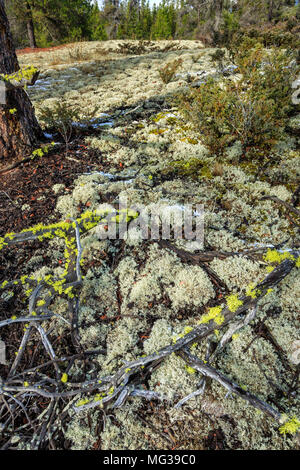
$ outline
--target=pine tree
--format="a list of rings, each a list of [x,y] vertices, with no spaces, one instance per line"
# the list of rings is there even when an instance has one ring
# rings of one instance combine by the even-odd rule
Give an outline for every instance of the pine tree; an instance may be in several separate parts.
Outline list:
[[[153,39],[170,39],[174,37],[176,29],[176,14],[175,9],[173,3],[163,0],[163,2],[158,6],[157,11],[155,17],[155,21],[152,28],[151,34]]]
[[[103,15],[100,11],[97,1],[95,1],[95,3],[92,8],[92,10],[90,15],[90,19],[91,39],[93,40],[100,41],[109,39],[105,27],[107,23]]]
[[[148,0],[143,0],[141,1],[140,10],[140,24],[141,38],[144,39],[150,39],[151,30],[152,24],[152,16],[151,11]]]
[[[18,22],[27,24],[27,28],[30,46],[34,47],[38,42],[41,47],[54,43],[60,43],[67,40],[78,40],[82,38],[89,38],[91,34],[90,22],[90,18],[93,12],[93,4],[91,0],[68,0],[64,1],[58,0],[7,0],[7,3],[9,16],[14,16]]]

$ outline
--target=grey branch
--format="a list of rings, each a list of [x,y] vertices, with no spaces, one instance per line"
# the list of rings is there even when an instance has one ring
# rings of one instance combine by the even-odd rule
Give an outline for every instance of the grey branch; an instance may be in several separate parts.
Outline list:
[[[193,355],[185,348],[178,352],[178,355],[184,359],[189,365],[198,371],[205,376],[217,381],[231,393],[233,393],[237,395],[243,399],[249,402],[252,406],[269,415],[279,422],[281,418],[281,413],[276,410],[265,402],[261,400],[251,393],[245,390],[208,364],[204,364],[200,359]]]

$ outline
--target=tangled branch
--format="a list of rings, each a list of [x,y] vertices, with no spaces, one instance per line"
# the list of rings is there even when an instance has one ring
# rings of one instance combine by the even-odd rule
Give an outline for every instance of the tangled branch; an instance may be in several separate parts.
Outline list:
[[[78,331],[78,322],[80,302],[80,292],[83,282],[81,267],[82,248],[80,239],[82,235],[100,223],[106,222],[107,213],[86,213],[76,220],[70,220],[47,226],[36,226],[18,233],[10,233],[0,239],[0,249],[19,243],[37,239],[41,241],[55,237],[64,239],[66,248],[65,253],[66,263],[63,277],[56,280],[49,276],[37,280],[29,275],[13,281],[4,281],[0,287],[4,289],[10,289],[17,285],[29,286],[28,315],[17,318],[4,319],[0,323],[0,328],[17,323],[27,324],[16,356],[6,378],[0,377],[0,415],[7,418],[1,425],[2,432],[13,429],[18,415],[23,411],[28,423],[20,426],[15,432],[20,432],[27,427],[33,428],[34,437],[31,441],[31,448],[38,449],[48,433],[54,432],[57,411],[61,401],[69,400],[60,416],[72,407],[75,413],[99,406],[115,408],[121,407],[129,397],[139,396],[149,400],[167,400],[164,396],[142,387],[146,378],[172,354],[178,355],[187,365],[200,373],[203,377],[197,390],[177,403],[176,407],[182,406],[185,402],[203,392],[207,378],[217,381],[231,394],[235,394],[274,419],[279,423],[290,422],[287,417],[271,406],[237,384],[209,364],[213,357],[220,352],[231,338],[233,333],[255,318],[258,302],[265,296],[291,272],[295,265],[299,267],[299,251],[276,252],[271,250],[266,258],[277,265],[261,282],[241,296],[233,295],[227,296],[225,305],[210,308],[207,314],[203,315],[195,328],[188,327],[170,344],[151,354],[126,363],[113,374],[77,383],[69,383],[67,373],[75,359],[84,358],[90,355],[105,354],[105,350],[83,351],[81,346]],[[58,358],[45,328],[41,325],[57,315],[69,325],[73,344],[77,352],[72,356]],[[49,358],[44,364],[18,372],[25,351],[33,332],[37,333]],[[217,329],[222,331],[228,326],[214,352],[208,351],[205,362],[191,353],[191,347],[207,339]],[[34,420],[30,419],[26,407],[34,397],[43,397],[50,400],[46,410]],[[71,322],[51,310],[50,306],[57,294],[67,296]],[[215,256],[226,257],[229,253],[212,252],[189,256],[193,262],[211,261]],[[55,378],[51,378],[41,372],[44,367],[50,365],[54,366]],[[126,213],[126,220],[131,221],[137,215]],[[185,254],[176,248],[176,252],[181,258]],[[165,248],[173,248],[161,242]],[[67,365],[62,372],[62,363]]]

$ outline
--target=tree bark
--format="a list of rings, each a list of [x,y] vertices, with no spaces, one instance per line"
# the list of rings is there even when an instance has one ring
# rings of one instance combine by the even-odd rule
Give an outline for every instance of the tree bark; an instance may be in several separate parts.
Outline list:
[[[35,48],[37,47],[34,30],[33,20],[31,18],[27,23],[27,31],[29,40],[30,48],[34,49]]]
[[[30,6],[28,2],[26,2],[27,16],[27,29],[28,37],[30,45],[30,48],[35,48],[37,47],[35,35],[34,26],[32,15],[32,12]]]
[[[29,155],[33,147],[38,146],[38,141],[42,136],[42,132],[35,116],[34,109],[25,90],[18,88],[6,91],[6,104],[0,104],[0,170],[11,164]],[[5,10],[4,4],[4,0],[0,0],[0,74],[12,74],[20,69],[13,44],[8,21]]]

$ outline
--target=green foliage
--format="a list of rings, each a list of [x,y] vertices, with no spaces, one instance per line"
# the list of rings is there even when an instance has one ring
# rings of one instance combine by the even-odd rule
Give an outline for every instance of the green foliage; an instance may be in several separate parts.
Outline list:
[[[14,29],[17,46],[20,41],[23,46],[23,37],[26,33],[26,29],[29,19],[33,22],[35,35],[38,46],[47,46],[64,42],[71,42],[86,38],[91,37],[91,24],[90,19],[94,11],[91,0],[70,0],[66,1],[54,0],[28,0],[25,2],[22,0],[9,0],[7,5],[9,17],[13,19],[22,28]]]
[[[179,99],[179,106],[184,115],[205,138],[205,143],[212,153],[218,154],[227,146],[232,138],[227,122],[233,107],[233,97],[228,88],[224,90],[220,85],[211,78],[197,90],[193,90],[187,93],[182,94]]]
[[[51,107],[45,106],[41,108],[40,113],[40,119],[48,128],[55,129],[62,137],[67,147],[68,145],[74,130],[74,122],[79,119],[79,108],[75,106],[70,106],[64,102],[58,101]]]
[[[176,14],[174,5],[172,3],[168,4],[164,0],[159,6],[156,13],[154,22],[151,31],[151,35],[152,39],[169,39],[174,37],[176,29]]]
[[[89,20],[90,34],[88,38],[97,41],[107,40],[108,38],[106,27],[107,22],[105,18],[101,13],[100,11],[97,3],[96,2],[92,9]]]
[[[126,1],[121,4],[119,13],[120,19],[119,25],[117,27],[117,38],[122,39],[150,39],[151,33],[151,29],[153,21],[153,15],[150,8],[149,3],[144,0],[141,0],[141,2],[134,2]]]
[[[64,42],[78,41],[83,39],[90,40],[123,39],[168,39],[172,38],[199,39],[208,44],[212,44],[215,37],[219,46],[229,47],[232,41],[240,41],[246,36],[255,37],[267,47],[271,46],[299,48],[299,28],[300,6],[285,2],[271,2],[264,0],[259,1],[255,0],[234,2],[214,1],[206,1],[199,5],[195,0],[185,0],[178,2],[174,0],[164,0],[158,4],[150,7],[149,0],[105,0],[100,8],[93,0],[5,0],[17,47],[25,47],[29,44],[26,40],[28,21],[32,20],[38,47],[45,47]]]
[[[192,158],[188,160],[179,160],[172,162],[170,170],[179,176],[191,177],[194,179],[204,178],[207,179],[212,179],[213,177],[212,169],[205,163],[200,159],[196,158]]]
[[[221,32],[221,42],[224,46],[228,47],[232,41],[232,40],[234,36],[240,29],[240,24],[238,19],[235,13],[227,11],[223,11],[223,24]]]
[[[229,48],[238,48],[239,44],[243,42],[248,39],[252,40],[255,43],[261,43],[265,47],[272,47],[287,48],[295,50],[299,49],[300,45],[300,40],[299,33],[295,32],[287,31],[281,28],[276,28],[276,27],[264,29],[259,29],[254,27],[250,29],[240,29],[232,36],[231,41],[228,45]]]
[[[204,83],[196,90],[192,90],[179,96],[179,107],[186,117],[203,136],[203,140],[213,154],[221,154],[224,148],[235,140],[240,140],[245,154],[263,156],[267,155],[282,137],[287,118],[292,109],[291,93],[292,94],[291,84],[297,76],[298,67],[292,65],[292,56],[284,51],[274,50],[267,52],[259,44],[249,49],[250,42],[246,41],[235,53],[235,61],[241,77],[234,80],[228,79],[218,81],[211,78]]]
[[[210,55],[212,61],[217,64],[219,71],[221,72],[224,70],[225,66],[226,53],[224,49],[216,49],[216,51]]]
[[[179,58],[169,63],[168,63],[163,67],[159,69],[159,74],[162,81],[166,84],[170,82],[173,78],[176,72],[181,65],[183,60]]]
[[[91,39],[97,41],[103,41],[108,39],[108,36],[106,31],[105,26],[103,23],[99,23],[95,28],[92,33]]]

